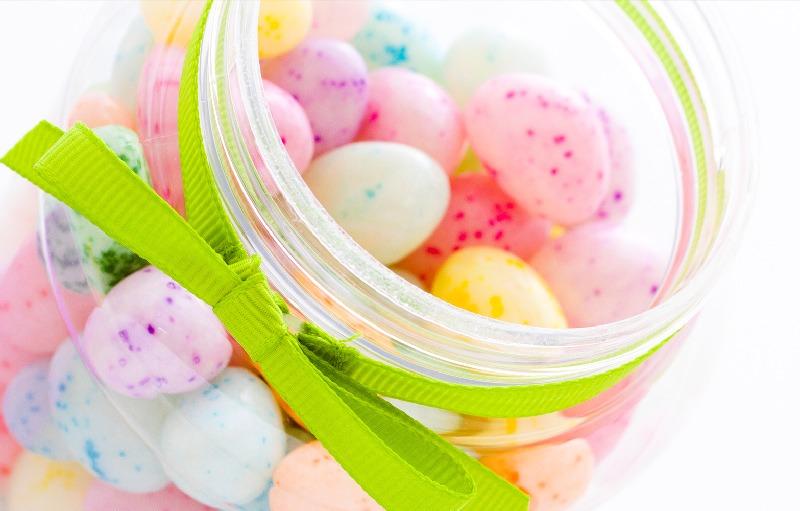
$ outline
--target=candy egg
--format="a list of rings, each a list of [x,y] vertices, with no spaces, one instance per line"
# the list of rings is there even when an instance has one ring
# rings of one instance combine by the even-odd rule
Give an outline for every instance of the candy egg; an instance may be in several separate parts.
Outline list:
[[[259,40],[259,52],[260,58],[272,58],[286,53],[296,47],[305,37],[311,27],[312,21],[312,6],[310,0],[295,0],[288,2],[284,0],[261,0],[260,5],[258,34]]]
[[[372,72],[369,77],[370,88],[368,105],[358,140],[366,140],[396,142],[412,146],[425,152],[440,164],[450,175],[458,165],[464,152],[465,134],[459,108],[440,86],[425,76],[400,68],[383,68]]]
[[[313,132],[317,155],[350,142],[356,135],[365,112],[368,96],[367,68],[363,60],[351,46],[341,41],[330,39],[309,39],[289,53],[274,60],[264,61],[261,71],[265,78],[291,94],[305,110]]]
[[[133,129],[135,125],[134,115],[116,99],[101,91],[88,91],[81,96],[72,107],[67,119],[67,126],[72,126],[78,121],[92,128],[110,125],[118,125]]]
[[[162,393],[173,394],[191,391],[200,388],[222,371],[230,360],[232,349],[224,328],[209,306],[182,288],[168,276],[153,267],[147,267],[128,277],[111,290],[102,303],[90,316],[80,341],[88,361],[101,381],[119,393],[136,398],[152,398]]]
[[[547,239],[550,225],[548,221],[531,215],[518,206],[517,202],[501,190],[489,175],[475,173],[460,174],[451,179],[451,198],[444,217],[436,229],[423,244],[398,264],[402,268],[410,271],[426,283],[430,283],[436,271],[453,252],[465,247],[479,245],[492,246],[512,252],[524,259],[529,258]]]
[[[259,497],[247,504],[234,506],[233,509],[237,511],[270,511],[269,502],[269,489],[268,491],[263,492]],[[271,489],[271,483],[270,486]]]
[[[111,238],[86,218],[73,212],[70,216],[71,231],[80,254],[86,280],[91,288],[105,293],[128,275],[147,265],[147,262],[130,250]],[[135,132],[121,126],[110,125],[94,129],[95,134],[108,145],[111,150],[140,178],[150,185],[150,178],[142,147]]]
[[[445,173],[438,164],[421,151],[404,145],[382,142],[361,142],[342,147],[315,160],[305,175],[306,182],[322,204],[345,231],[382,263],[391,264],[406,256],[428,237],[442,218],[449,200],[449,187]]]
[[[565,226],[577,224],[594,215],[608,190],[610,164],[607,140],[593,107],[580,96],[544,78],[530,74],[508,74],[492,78],[480,87],[466,107],[465,120],[470,143],[490,174],[494,176],[505,192],[516,199],[523,208]]]
[[[152,493],[136,494],[121,491],[98,480],[90,482],[86,495],[83,511],[213,511],[213,509],[195,501],[171,485],[160,491]]]
[[[51,459],[68,460],[72,457],[61,433],[56,426],[50,411],[48,386],[49,360],[40,360],[23,368],[9,384],[3,399],[3,417],[13,438],[26,449]]]
[[[91,477],[77,463],[53,461],[33,453],[25,452],[18,458],[10,478],[7,499],[7,511],[84,511],[83,502]]]
[[[488,79],[498,75],[516,72],[541,72],[545,66],[540,52],[523,39],[509,33],[488,28],[480,27],[465,31],[454,40],[445,57],[443,65],[442,80],[445,88],[460,106],[467,104],[475,91]]]
[[[633,203],[635,183],[633,149],[625,127],[608,114],[606,110],[598,108],[597,112],[603,126],[606,137],[608,141],[610,165],[609,190],[606,196],[601,203],[595,215],[600,220],[615,222],[623,219],[630,209]]]
[[[140,8],[143,16],[154,36],[157,43],[162,44],[167,44],[184,47],[188,45],[197,23],[202,13],[205,3],[193,0],[140,0]]]
[[[263,84],[264,98],[281,139],[292,161],[299,172],[304,172],[311,161],[314,150],[314,138],[310,123],[302,107],[291,95],[268,81],[264,79]]]
[[[156,46],[149,54],[142,68],[137,93],[137,117],[138,131],[151,174],[154,190],[178,211],[183,211],[183,189],[180,162],[177,124],[179,88],[185,52],[182,48],[169,46]],[[192,0],[191,4],[203,4]]]
[[[537,511],[561,511],[567,509],[585,493],[592,478],[594,462],[591,450],[585,441],[578,439],[558,445],[546,445],[521,448],[505,452],[482,457],[481,462],[500,475],[519,487],[531,496],[529,509]]]
[[[352,38],[366,22],[370,15],[369,0],[312,0],[313,11],[312,24],[309,34],[310,37],[321,38],[333,38],[347,40]]]
[[[379,511],[384,509],[369,496],[331,456],[318,441],[313,441],[293,451],[285,457],[275,470],[274,483],[269,495],[270,511],[302,511],[309,510],[332,511],[340,509],[357,509],[361,511]]]
[[[393,66],[403,67],[434,78],[439,75],[442,58],[442,52],[426,29],[417,25],[397,12],[379,5],[374,7],[366,23],[352,40],[353,45],[364,58],[370,69]]]
[[[178,397],[176,409],[167,417],[162,431],[160,444],[168,474],[180,489],[197,500],[216,507],[248,504],[267,489],[274,468],[285,453],[286,443],[280,411],[268,387],[258,378],[248,371],[240,368],[228,368],[206,388]]]
[[[143,18],[137,16],[132,21],[119,44],[112,68],[109,89],[112,95],[120,100],[131,113],[136,111],[136,94],[140,75],[144,62],[154,43],[154,37]]]
[[[0,491],[5,491],[8,477],[11,473],[13,466],[22,450],[20,446],[11,436],[6,427],[5,422],[0,416]]]
[[[95,380],[85,367],[77,350],[70,341],[65,341],[52,358],[49,377],[50,403],[52,416],[74,458],[97,478],[122,490],[137,493],[146,493],[161,490],[169,483],[157,455],[150,449],[149,444],[155,441],[169,407],[165,399],[150,400],[132,399],[106,391]]]
[[[43,354],[37,354],[22,350],[11,344],[6,342],[0,342],[0,394],[4,393],[8,384],[20,369],[41,358]]]
[[[646,247],[627,237],[618,230],[592,226],[587,226],[572,231],[557,239],[549,241],[530,261],[533,266],[547,282],[563,307],[570,325],[574,327],[587,327],[617,321],[644,311],[653,303],[666,268],[663,259]]]
[[[560,306],[538,274],[517,256],[497,248],[484,246],[473,246],[454,252],[445,262],[436,274],[431,289],[432,294],[454,305],[475,313],[505,321],[527,325],[550,328],[566,328],[566,323]]]
[[[22,351],[40,354],[50,354],[69,333],[53,291],[46,271],[38,254],[37,239],[31,238],[21,248],[5,272],[0,278],[0,346],[10,344]],[[81,327],[94,306],[94,300],[89,296],[77,294],[66,290],[59,290],[60,300],[65,308],[63,312],[77,328]]]
[[[66,206],[49,196],[44,196],[43,217],[44,231],[39,234],[41,257],[48,262],[57,280],[64,288],[77,293],[86,294],[91,292],[82,261],[82,256],[69,222],[74,213]],[[44,243],[40,242],[43,236]]]

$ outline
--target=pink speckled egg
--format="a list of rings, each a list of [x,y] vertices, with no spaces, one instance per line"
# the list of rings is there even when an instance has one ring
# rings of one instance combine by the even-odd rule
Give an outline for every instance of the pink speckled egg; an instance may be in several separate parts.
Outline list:
[[[617,321],[642,312],[651,306],[656,295],[666,267],[664,260],[648,248],[627,237],[617,229],[589,225],[572,231],[545,244],[530,261],[532,265],[546,281],[564,309],[569,324],[573,327],[587,327]]]
[[[309,121],[302,107],[290,94],[265,79],[263,85],[264,98],[282,141],[292,161],[299,172],[305,171],[311,161],[314,151],[314,138]]]
[[[633,204],[635,183],[634,156],[632,145],[625,127],[621,124],[603,108],[598,107],[597,112],[602,124],[608,142],[610,165],[609,188],[607,194],[601,203],[595,215],[597,219],[612,222],[618,222],[626,216]]]
[[[441,87],[428,77],[399,67],[386,67],[372,72],[369,76],[370,89],[369,100],[362,127],[358,136],[358,140],[394,142],[412,146],[426,153],[439,163],[446,172],[451,175],[463,156],[465,148],[465,132],[459,108]]]
[[[500,189],[489,175],[476,173],[465,173],[451,179],[451,198],[445,216],[431,236],[418,248],[397,265],[410,272],[429,285],[435,273],[452,252],[465,247],[477,245],[489,245],[512,252],[524,259],[528,259],[547,239],[550,225],[548,221],[531,215],[518,206],[516,202]]]
[[[269,494],[270,511],[332,511],[348,509],[357,509],[361,511],[379,511],[383,509],[364,491],[330,455],[319,441],[313,441],[289,453],[276,468],[273,474],[274,484]]]
[[[585,493],[592,479],[594,464],[593,454],[586,440],[576,439],[562,444],[525,447],[482,457],[480,461],[500,475],[519,487],[531,497],[529,507],[529,511],[562,511],[567,509]]]
[[[119,101],[104,92],[98,91],[89,91],[82,95],[73,106],[68,116],[67,125],[71,126],[77,122],[81,122],[92,128],[110,125],[119,125],[134,129],[135,121],[133,114],[126,109]]]
[[[51,286],[46,270],[38,254],[37,240],[34,235],[23,245],[0,279],[0,345],[10,345],[22,351],[39,354],[48,354],[53,352],[63,339],[70,335]],[[63,314],[71,320],[76,328],[81,328],[94,307],[95,303],[93,297],[64,290],[58,290],[63,302]]]
[[[183,211],[183,190],[181,176],[177,122],[179,89],[185,50],[176,46],[155,46],[146,59],[141,72],[137,96],[137,113],[138,131],[150,171],[154,189],[160,195],[178,211]]]
[[[313,11],[312,24],[308,37],[325,38],[348,40],[355,36],[368,19],[370,12],[370,0],[312,0]]]
[[[231,356],[232,348],[223,327],[209,306],[182,288],[165,274],[152,267],[147,267],[126,278],[110,291],[101,305],[92,314],[87,322],[81,341],[83,350],[96,375],[106,384],[119,393],[136,398],[151,398],[161,394],[177,394],[197,389],[219,374],[227,365]]]
[[[594,215],[608,190],[610,169],[608,145],[602,126],[594,108],[585,99],[560,85],[537,75],[520,73],[501,75],[487,81],[478,89],[464,111],[469,140],[476,153],[504,190],[531,213],[544,216],[559,224],[567,226],[583,222]]]
[[[305,110],[311,125],[315,144],[315,156],[350,142],[355,138],[366,108],[368,97],[368,74],[366,65],[361,57],[349,44],[333,39],[309,39],[290,52],[278,58],[262,62],[262,73],[264,77],[291,94]]]
[[[84,511],[209,511],[214,511],[209,507],[204,505],[190,498],[172,485],[158,492],[140,494],[124,492],[96,479],[90,483],[86,496]]]

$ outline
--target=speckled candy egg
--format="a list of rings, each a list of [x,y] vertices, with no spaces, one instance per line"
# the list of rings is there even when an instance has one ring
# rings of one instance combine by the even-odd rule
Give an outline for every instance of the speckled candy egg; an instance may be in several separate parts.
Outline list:
[[[479,245],[492,246],[512,252],[524,259],[529,258],[547,239],[550,225],[548,221],[531,215],[518,206],[516,202],[501,190],[489,175],[476,173],[456,175],[451,181],[451,199],[443,219],[428,239],[398,265],[416,275],[425,283],[430,283],[436,271],[453,252],[465,247]]]
[[[382,142],[361,142],[342,147],[315,160],[305,175],[308,186],[331,215],[358,243],[384,264],[391,264],[406,256],[428,237],[442,218],[449,200],[449,188],[446,175],[438,164],[421,151],[404,145]]]
[[[163,490],[154,493],[136,494],[125,492],[117,489],[98,480],[93,480],[87,490],[83,511],[213,511],[213,509],[195,501],[171,485]]]
[[[154,190],[178,211],[183,211],[183,191],[180,162],[177,124],[179,88],[183,62],[185,57],[185,50],[179,47],[169,46],[156,46],[149,54],[142,68],[137,94],[137,121],[140,138],[149,167]]]
[[[356,136],[367,105],[368,91],[367,69],[363,60],[351,46],[341,41],[330,39],[309,39],[289,53],[276,59],[263,62],[262,73],[265,78],[293,95],[304,109],[311,125],[315,143],[315,154],[320,154],[350,142]]]
[[[89,293],[90,289],[82,263],[82,256],[73,234],[70,222],[73,212],[66,206],[49,196],[45,196],[43,207],[43,232],[38,233],[39,243],[39,250],[44,260],[48,261],[57,281],[66,289],[83,294]]]
[[[285,453],[286,441],[279,408],[267,386],[249,371],[239,368],[228,368],[206,388],[178,397],[176,409],[167,417],[162,431],[160,444],[168,474],[180,489],[197,500],[219,508],[229,504],[244,505],[256,499],[267,487],[275,467]]]
[[[157,456],[150,448],[148,444],[155,441],[170,405],[164,399],[150,400],[132,399],[102,389],[85,367],[77,350],[70,341],[65,341],[52,359],[48,378],[51,412],[57,426],[64,436],[65,442],[76,460],[88,471],[101,480],[125,491],[140,493],[154,492],[162,489],[169,483]]]
[[[545,445],[521,448],[501,453],[481,457],[481,462],[529,494],[531,498],[529,511],[563,511],[567,509],[585,493],[592,479],[594,462],[591,450],[586,442],[578,439],[557,445]]]
[[[603,108],[597,107],[597,113],[601,122],[608,142],[610,166],[609,188],[595,215],[597,219],[610,222],[617,222],[624,219],[633,204],[636,178],[634,164],[634,152],[626,129]]]
[[[131,113],[136,111],[137,90],[140,74],[146,58],[154,43],[154,37],[143,18],[137,17],[132,20],[119,45],[114,59],[109,86],[109,90],[114,97],[118,98]]]
[[[354,46],[364,58],[370,69],[394,66],[403,67],[434,78],[438,77],[442,60],[442,52],[426,28],[416,24],[401,14],[381,5],[375,5],[367,22],[352,40]]]
[[[83,272],[90,288],[105,293],[128,275],[147,265],[147,263],[130,250],[114,240],[82,215],[73,212],[70,216],[71,231],[80,254]],[[150,179],[148,168],[136,133],[122,126],[111,125],[93,129],[94,133],[109,146],[109,147],[135,174],[149,185]],[[64,273],[69,268],[61,268],[58,273]],[[54,261],[57,265],[62,258],[58,258]]]
[[[560,306],[538,274],[523,261],[511,253],[493,247],[473,246],[454,252],[445,262],[436,274],[431,287],[432,294],[454,305],[475,313],[504,321],[548,328],[563,328],[567,326]]]
[[[3,397],[3,418],[13,438],[26,449],[51,459],[68,460],[72,458],[71,454],[60,431],[58,430],[51,414],[49,403],[48,376],[50,361],[45,359],[37,361],[21,369],[10,383]]]
[[[551,81],[533,74],[509,74],[492,78],[480,87],[466,107],[465,118],[469,140],[476,153],[504,190],[530,212],[544,216],[561,225],[573,225],[586,220],[595,214],[608,189],[610,168],[608,144],[601,124],[593,107],[579,95]]]
[[[370,88],[368,105],[358,140],[366,140],[396,142],[412,146],[425,152],[440,164],[450,175],[458,165],[465,150],[465,133],[459,108],[440,86],[427,77],[402,68],[384,68],[372,72],[369,77]]]
[[[382,507],[370,497],[330,455],[318,441],[313,441],[293,451],[283,459],[276,469],[274,475],[274,483],[269,495],[269,510],[274,511],[333,511],[341,509],[365,511],[382,511]]]
[[[310,0],[295,0],[288,2],[284,0],[261,0],[260,5],[258,34],[259,40],[259,52],[260,58],[272,58],[287,53],[301,43],[308,33],[312,23],[312,5]]]
[[[0,345],[10,345],[21,351],[40,354],[52,353],[58,345],[69,333],[56,300],[45,268],[40,259],[36,238],[31,238],[22,246],[0,280]],[[95,305],[94,301],[91,297],[60,289],[66,314],[77,328],[81,328]],[[8,351],[9,361],[14,358],[13,353]]]
[[[368,20],[370,13],[370,0],[312,0],[313,13],[312,24],[309,34],[310,37],[337,38],[335,39],[350,40]]]
[[[646,247],[627,237],[620,230],[591,226],[587,226],[572,231],[557,239],[550,241],[531,259],[531,263],[546,281],[562,305],[570,325],[574,327],[587,327],[620,320],[644,311],[653,303],[666,267],[663,259]]]
[[[135,128],[135,119],[132,113],[115,98],[105,92],[92,90],[87,92],[80,96],[68,114],[67,125],[71,127],[78,121],[92,128],[110,125],[120,125],[131,129]]]
[[[61,462],[51,460],[33,453],[25,452],[18,458],[10,478],[7,496],[7,511],[83,511],[83,500],[91,478],[79,465],[73,462]]]
[[[302,107],[290,94],[265,79],[263,85],[264,98],[283,144],[297,170],[302,173],[306,170],[311,161],[314,151],[314,137],[310,123]]]
[[[136,398],[152,398],[162,393],[173,394],[191,391],[201,387],[221,372],[230,360],[232,349],[224,328],[209,306],[182,288],[169,277],[153,267],[147,267],[128,277],[110,291],[103,302],[92,314],[87,322],[81,342],[88,361],[101,381],[119,393]]]

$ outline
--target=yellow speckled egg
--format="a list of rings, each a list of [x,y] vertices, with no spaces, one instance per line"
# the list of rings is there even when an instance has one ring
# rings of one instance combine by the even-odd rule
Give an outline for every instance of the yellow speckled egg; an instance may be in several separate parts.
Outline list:
[[[475,246],[456,251],[446,260],[435,276],[431,290],[432,294],[454,305],[478,314],[505,321],[527,325],[551,328],[565,328],[567,324],[560,306],[544,282],[532,268],[513,254],[493,247]]]
[[[86,492],[92,478],[77,463],[53,461],[39,455],[25,451],[16,461],[10,477],[7,496],[7,511],[82,511]]]
[[[152,32],[157,43],[184,47],[188,45],[196,25],[199,20],[205,5],[205,1],[189,0],[141,0],[140,4],[142,13],[146,23]]]
[[[259,50],[260,58],[271,58],[288,52],[300,43],[308,33],[312,24],[312,6],[310,0],[261,0],[259,23]]]

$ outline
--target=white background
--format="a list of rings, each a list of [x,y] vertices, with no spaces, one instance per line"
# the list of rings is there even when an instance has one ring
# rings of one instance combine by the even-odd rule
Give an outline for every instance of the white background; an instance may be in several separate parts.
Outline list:
[[[620,494],[603,507],[604,511],[642,510],[655,511],[698,510],[800,510],[800,414],[800,154],[800,2],[739,1],[723,3],[720,8],[734,34],[753,89],[760,126],[760,190],[745,241],[738,256],[711,300],[712,313],[724,317],[716,364],[706,369],[704,389],[697,391],[694,409],[667,449]],[[98,2],[25,2],[0,2],[0,149],[4,150],[33,122],[51,115],[83,34],[88,30]],[[16,204],[21,192],[0,176],[0,214],[12,219],[9,208]],[[7,242],[14,234],[9,231],[0,236]],[[0,229],[7,231],[5,219]]]

